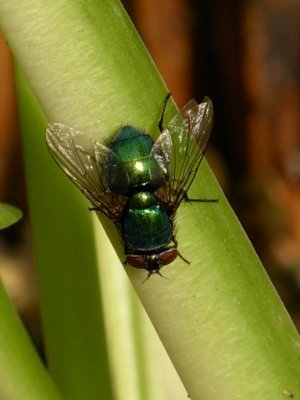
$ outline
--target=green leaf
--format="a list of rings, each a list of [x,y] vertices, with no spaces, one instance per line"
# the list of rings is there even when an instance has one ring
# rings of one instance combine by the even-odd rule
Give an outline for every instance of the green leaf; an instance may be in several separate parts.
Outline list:
[[[0,341],[1,345],[0,350],[0,396],[1,400],[62,400],[62,398],[33,346],[24,327],[21,322],[0,280]]]
[[[3,229],[8,227],[14,224],[19,221],[22,217],[22,211],[16,207],[4,203],[0,203],[0,229]]]
[[[70,185],[68,180],[58,169],[47,151],[44,135],[46,120],[23,76],[19,70],[17,82],[26,176],[34,243],[38,282],[40,291],[42,319],[48,366],[51,374],[64,396],[73,400],[104,398],[108,400],[112,397],[110,376],[108,364],[105,333],[103,324],[101,299],[99,291],[99,281],[92,226],[86,200]]]

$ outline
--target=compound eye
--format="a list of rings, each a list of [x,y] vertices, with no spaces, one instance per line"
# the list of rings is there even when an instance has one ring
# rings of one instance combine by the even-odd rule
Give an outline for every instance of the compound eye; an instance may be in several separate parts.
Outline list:
[[[178,251],[174,248],[172,248],[160,253],[159,258],[160,261],[162,265],[166,265],[169,264],[175,260],[178,255]]]
[[[126,263],[127,263],[136,268],[145,269],[147,269],[147,262],[145,258],[143,256],[139,255],[128,255],[126,259]]]

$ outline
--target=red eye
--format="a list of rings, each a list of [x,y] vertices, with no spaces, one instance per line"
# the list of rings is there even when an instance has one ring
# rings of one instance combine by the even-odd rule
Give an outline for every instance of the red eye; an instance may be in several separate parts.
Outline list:
[[[127,263],[136,268],[147,269],[147,261],[143,256],[137,255],[128,255],[126,259],[126,263]]]
[[[136,268],[145,269],[152,272],[157,272],[163,266],[169,264],[175,260],[178,255],[178,251],[174,248],[170,248],[158,254],[146,255],[148,254],[143,255],[133,254],[128,255],[125,262]]]
[[[159,254],[159,259],[162,265],[166,265],[174,261],[178,255],[178,252],[175,248],[171,248]]]

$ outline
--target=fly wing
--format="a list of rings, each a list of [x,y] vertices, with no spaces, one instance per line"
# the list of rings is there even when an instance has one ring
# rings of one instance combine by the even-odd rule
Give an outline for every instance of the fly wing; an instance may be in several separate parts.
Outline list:
[[[105,165],[114,165],[119,162],[118,157],[109,149],[97,141],[92,139],[83,133],[69,126],[59,123],[50,123],[46,130],[46,142],[51,154],[59,166],[88,199],[96,209],[101,211],[114,221],[118,221],[126,202],[126,197],[115,194],[110,191],[107,184],[103,180],[103,170]]]
[[[162,132],[154,144],[152,149],[151,156],[154,157],[164,172],[166,177],[166,184],[160,187],[156,193],[160,200],[164,202],[170,214],[173,214],[179,206],[181,202],[186,196],[187,192],[191,185],[199,167],[206,149],[213,122],[213,106],[211,100],[206,96],[204,101],[198,105],[194,99],[185,105],[180,113],[175,116],[168,125],[166,129]]]

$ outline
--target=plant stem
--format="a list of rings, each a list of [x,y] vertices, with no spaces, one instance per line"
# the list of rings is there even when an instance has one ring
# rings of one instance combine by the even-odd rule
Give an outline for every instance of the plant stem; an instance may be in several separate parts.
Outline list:
[[[176,368],[192,399],[237,399],[266,400],[282,399],[287,389],[300,396],[299,337],[252,247],[204,161],[192,188],[190,198],[219,198],[219,204],[182,204],[177,217],[179,251],[192,262],[189,266],[179,259],[163,270],[166,280],[154,275],[142,285],[146,272],[135,270],[129,266],[125,268]],[[104,1],[64,0],[51,1],[24,0],[20,8],[17,0],[0,1],[0,11],[2,28],[49,120],[75,126],[99,139],[110,136],[123,125],[130,124],[153,134],[157,133],[157,123],[164,98],[167,91],[134,28],[117,0]],[[122,262],[124,257],[117,234],[111,223],[101,216],[104,226]],[[174,107],[168,107],[167,116],[175,111]],[[77,246],[69,250],[72,256]],[[69,208],[69,203],[60,207]]]
[[[41,132],[44,132],[46,124],[39,107],[23,77],[18,73],[18,89],[20,117],[22,131],[28,195],[30,203],[31,219],[39,288],[40,289],[42,318],[48,365],[53,378],[66,398],[74,400],[99,398],[103,397],[109,400],[112,396],[111,382],[109,374],[105,335],[102,314],[102,303],[99,291],[99,281],[93,235],[93,230],[86,202],[80,194],[73,190],[65,176],[58,171],[53,171],[53,162],[45,146],[45,140]]]
[[[20,321],[0,281],[0,341],[1,345],[0,358],[0,400],[62,400],[61,396],[57,390],[41,362]]]

